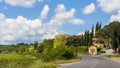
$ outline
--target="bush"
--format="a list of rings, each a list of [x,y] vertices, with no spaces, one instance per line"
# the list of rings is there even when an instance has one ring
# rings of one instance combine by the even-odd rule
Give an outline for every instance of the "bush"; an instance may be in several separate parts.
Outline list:
[[[88,52],[88,47],[86,46],[80,46],[76,48],[78,52],[78,53],[83,54],[87,54]]]
[[[66,59],[72,59],[74,57],[74,53],[72,51],[69,50],[65,51],[65,52],[62,56]]]
[[[41,58],[45,60],[43,61],[52,61],[58,59],[72,59],[74,56],[74,50],[71,49],[73,48],[70,48],[64,45],[62,45],[55,48],[51,47],[45,49],[42,53],[42,57]]]
[[[98,47],[97,50],[99,52],[103,49],[100,47]]]

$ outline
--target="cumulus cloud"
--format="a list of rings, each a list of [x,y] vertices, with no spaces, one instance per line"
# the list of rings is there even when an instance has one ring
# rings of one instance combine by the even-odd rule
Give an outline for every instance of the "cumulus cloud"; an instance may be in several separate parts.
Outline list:
[[[32,7],[36,2],[36,0],[4,0],[4,2],[10,5],[15,6],[30,7]]]
[[[26,42],[35,40],[35,37],[39,37],[39,38],[41,37],[37,36],[37,31],[40,30],[38,29],[42,27],[42,23],[41,20],[37,19],[33,20],[28,19],[21,16],[19,16],[15,19],[10,18],[6,18],[3,14],[0,14],[0,20],[2,20],[2,22],[0,24],[0,30],[1,34],[0,35],[1,39],[0,42],[3,43],[14,43],[18,41],[28,41]]]
[[[119,21],[120,23],[120,10],[118,10],[118,14],[116,15],[112,15],[110,18],[110,22],[117,21]]]
[[[46,18],[47,13],[48,15],[49,10],[49,6],[47,5],[45,5],[40,15],[40,19],[42,19]]]
[[[65,32],[62,30],[61,29],[62,25],[67,23],[78,24],[76,25],[81,24],[85,23],[83,22],[85,21],[77,18],[76,19],[74,15],[75,13],[75,9],[73,9],[73,8],[69,11],[68,12],[63,4],[59,4],[56,8],[55,10],[55,14],[52,18],[51,20],[46,23],[43,22],[42,19],[37,18],[32,20],[24,17],[23,16],[19,16],[16,18],[6,18],[6,16],[4,14],[0,13],[0,43],[3,44],[8,44],[21,42],[25,42],[29,43],[31,42],[40,41],[44,39],[47,39],[54,38],[54,36]]]
[[[76,10],[73,8],[69,11],[68,12],[63,4],[59,4],[56,9],[55,11],[55,15],[52,20],[53,21],[57,21],[55,23],[59,22],[59,24],[63,24],[69,22],[69,23],[78,24],[83,24],[85,21],[77,18],[76,19],[74,15]]]
[[[0,2],[3,2],[3,0],[0,0]]]
[[[97,1],[99,5],[102,9],[103,11],[107,13],[111,13],[115,11],[120,10],[120,0],[97,0]]]
[[[85,14],[89,14],[94,12],[95,10],[95,5],[96,4],[92,3],[88,5],[83,9],[83,13]]]

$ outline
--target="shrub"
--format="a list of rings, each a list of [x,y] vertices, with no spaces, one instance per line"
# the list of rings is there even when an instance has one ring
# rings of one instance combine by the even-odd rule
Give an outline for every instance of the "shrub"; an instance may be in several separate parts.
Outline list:
[[[99,52],[103,49],[100,47],[98,47],[97,50]]]
[[[81,46],[76,48],[78,52],[78,53],[83,54],[87,54],[88,52],[88,47],[86,46]]]
[[[67,46],[63,45],[59,46],[55,48],[51,47],[45,49],[42,53],[42,57],[41,58],[45,60],[43,61],[52,61],[58,59],[70,59],[74,57],[74,50],[73,52],[72,48],[68,48]]]
[[[65,51],[65,52],[62,56],[66,59],[72,59],[74,57],[74,53],[72,51],[69,50]]]

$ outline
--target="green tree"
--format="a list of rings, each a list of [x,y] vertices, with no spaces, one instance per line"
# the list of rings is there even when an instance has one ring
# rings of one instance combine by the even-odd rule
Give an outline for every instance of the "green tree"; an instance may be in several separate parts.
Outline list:
[[[89,41],[90,37],[89,31],[85,31],[84,38],[84,45],[87,46],[91,43],[89,43],[90,39]]]
[[[60,35],[55,36],[54,43],[54,48],[58,48],[56,47],[60,46],[66,45],[66,39],[70,36],[66,34],[62,34]]]
[[[66,45],[71,46],[81,46],[82,45],[81,40],[81,36],[76,36],[75,35],[67,37],[66,41]]]
[[[38,45],[39,44],[37,40],[35,43],[34,41],[34,49],[36,50],[38,46]]]
[[[92,27],[91,37],[94,38],[94,24]]]
[[[101,29],[101,23],[97,22],[96,24],[95,31],[95,35],[97,31]],[[96,35],[95,37],[97,37]]]
[[[52,46],[54,41],[54,39],[45,39],[43,42],[44,45],[48,46]]]
[[[82,33],[81,38],[81,45],[84,45],[84,35]]]
[[[40,53],[42,53],[45,49],[53,46],[54,39],[45,39],[42,43],[38,44],[37,52],[38,51]]]
[[[116,21],[115,21],[113,22],[112,22],[109,24],[105,26],[103,26],[105,27],[101,29],[96,32],[96,35],[97,37],[106,39],[108,41],[108,45],[111,44],[110,39],[112,41],[112,45],[113,49],[117,50],[115,49],[119,47],[117,46],[120,46],[120,28],[119,30],[120,26],[120,22]]]

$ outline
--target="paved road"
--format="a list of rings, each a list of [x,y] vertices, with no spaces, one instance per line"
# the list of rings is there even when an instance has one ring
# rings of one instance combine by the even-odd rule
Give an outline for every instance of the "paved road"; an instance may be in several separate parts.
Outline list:
[[[95,57],[91,56],[83,56],[81,61],[79,62],[77,62],[75,63],[62,65],[60,68],[120,68],[120,63],[118,63],[118,62],[107,59],[99,58],[101,57],[97,57],[93,56]]]

